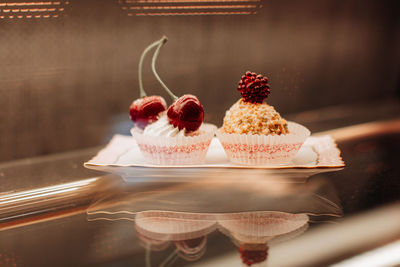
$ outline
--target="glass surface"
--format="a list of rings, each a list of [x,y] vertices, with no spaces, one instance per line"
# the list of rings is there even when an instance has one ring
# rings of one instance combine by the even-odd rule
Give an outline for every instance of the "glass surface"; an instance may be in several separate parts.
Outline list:
[[[397,1],[343,1],[327,0],[323,1],[203,0],[101,0],[83,1],[1,0],[0,6],[0,72],[0,266],[237,266],[255,263],[272,266],[324,266],[400,238],[399,138],[400,126],[399,47]],[[341,169],[236,170],[180,171],[176,169],[143,171],[133,170],[135,179],[114,175],[82,167],[116,134],[129,134],[133,124],[128,115],[128,107],[139,95],[138,63],[142,49],[165,34],[169,38],[157,61],[157,69],[163,80],[176,95],[191,94],[198,96],[204,108],[204,121],[221,126],[226,111],[240,98],[236,83],[247,70],[268,76],[271,92],[267,100],[285,119],[305,125],[312,133],[331,134],[337,142],[347,165]],[[144,62],[143,81],[147,94],[163,96],[168,104],[173,104],[151,71],[149,55]]]
[[[331,131],[337,138],[346,167],[342,169],[289,170],[280,170],[259,176],[244,177],[240,180],[223,174],[219,177],[206,177],[188,180],[181,179],[165,181],[153,179],[127,183],[120,177],[86,169],[81,165],[97,152],[99,148],[53,156],[12,162],[0,165],[0,172],[2,179],[0,199],[0,266],[180,266],[224,264],[231,266],[244,266],[253,262],[265,267],[277,245],[306,236],[327,225],[345,225],[347,218],[387,204],[399,203],[400,188],[398,178],[400,173],[398,152],[400,148],[398,119],[385,124],[387,131],[377,134],[375,124],[367,124],[371,132],[363,131],[364,137],[355,132],[356,138],[344,138],[339,132]],[[309,250],[317,249],[318,244],[310,244]],[[393,238],[399,238],[398,232],[393,232]],[[283,257],[277,261],[285,262]]]

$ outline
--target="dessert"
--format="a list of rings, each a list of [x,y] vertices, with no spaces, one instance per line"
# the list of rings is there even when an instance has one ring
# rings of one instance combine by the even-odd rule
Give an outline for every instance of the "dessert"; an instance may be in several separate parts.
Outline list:
[[[310,133],[305,127],[293,122],[288,122],[271,106],[263,101],[270,95],[270,87],[268,78],[253,72],[247,71],[241,78],[238,85],[238,90],[241,94],[242,98],[237,101],[226,113],[223,122],[223,126],[217,131],[217,135],[229,159],[235,163],[249,165],[262,165],[285,164],[289,162],[295,155],[303,143]]]
[[[268,78],[253,72],[247,71],[240,79],[238,89],[242,96],[226,113],[224,120],[223,127],[225,133],[251,134],[266,135],[270,134],[273,135],[287,134],[289,132],[286,120],[282,118],[278,112],[271,106],[264,102],[270,93],[270,87],[268,83]]]
[[[164,37],[158,43],[152,59],[152,71],[156,78],[171,98],[173,102],[171,106],[167,109],[162,110],[162,105],[157,105],[152,102],[153,111],[143,114],[153,114],[144,116],[147,123],[144,128],[136,127],[131,130],[132,135],[134,136],[143,155],[146,161],[152,164],[172,165],[189,164],[196,164],[203,163],[210,144],[216,129],[214,125],[203,123],[204,117],[204,109],[199,99],[195,96],[190,94],[186,94],[178,98],[171,91],[160,78],[155,67],[155,63],[161,48],[166,42],[168,38]]]

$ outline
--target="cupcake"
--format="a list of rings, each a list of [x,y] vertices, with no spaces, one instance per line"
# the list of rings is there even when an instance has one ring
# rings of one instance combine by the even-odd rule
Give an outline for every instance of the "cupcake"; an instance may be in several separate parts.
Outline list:
[[[288,122],[271,106],[264,102],[270,93],[270,88],[267,77],[248,71],[240,78],[238,89],[242,96],[226,113],[224,118],[223,125],[217,132],[217,136],[221,143],[230,161],[234,163],[248,165],[274,165],[287,164],[295,155],[303,143],[310,134],[309,130],[299,124],[292,122]]]
[[[204,109],[199,99],[195,96],[190,94],[186,94],[178,98],[169,89],[160,78],[155,69],[155,64],[160,48],[167,42],[166,36],[147,47],[144,51],[139,62],[139,85],[141,98],[134,101],[130,108],[130,116],[135,125],[131,132],[135,139],[145,160],[150,164],[165,165],[192,165],[204,163],[206,154],[217,127],[213,125],[203,123],[204,117]],[[173,104],[168,108],[164,99],[159,96],[152,96],[148,97],[144,91],[141,77],[143,60],[148,51],[156,47],[152,62],[152,70],[157,80],[173,100]]]
[[[185,116],[183,111],[183,114],[177,118],[172,119],[168,114],[173,105],[166,112],[162,113],[157,121],[146,126],[143,130],[137,127],[130,130],[135,139],[145,160],[151,164],[166,165],[176,165],[199,164],[203,163],[211,141],[217,128],[214,125],[206,124],[201,120],[201,124],[193,128],[193,121],[188,120],[187,123],[181,118]],[[190,95],[184,95],[185,98],[190,98]]]

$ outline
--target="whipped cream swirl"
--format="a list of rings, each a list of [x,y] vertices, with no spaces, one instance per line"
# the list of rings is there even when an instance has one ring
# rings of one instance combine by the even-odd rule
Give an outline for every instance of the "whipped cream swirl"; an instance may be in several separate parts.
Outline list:
[[[149,136],[165,136],[169,137],[186,136],[185,131],[184,129],[180,130],[176,127],[169,123],[167,115],[164,112],[157,121],[153,123],[146,126],[144,130],[143,134]]]

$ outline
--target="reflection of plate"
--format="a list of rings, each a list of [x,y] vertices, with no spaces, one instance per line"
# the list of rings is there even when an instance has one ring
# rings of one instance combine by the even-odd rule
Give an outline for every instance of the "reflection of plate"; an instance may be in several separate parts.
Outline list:
[[[332,168],[343,167],[344,163],[340,156],[340,151],[337,147],[333,139],[329,136],[313,137],[309,137],[291,162],[285,165],[265,166],[243,166],[230,163],[218,139],[214,138],[211,143],[209,150],[207,154],[205,164],[197,165],[167,166],[153,165],[147,164],[144,160],[136,143],[133,138],[129,136],[115,135],[107,146],[88,162],[83,165],[87,168],[119,174],[125,177],[154,176],[176,176],[181,174],[189,176],[196,174],[207,174],[229,169],[244,170],[268,170],[298,168]]]

